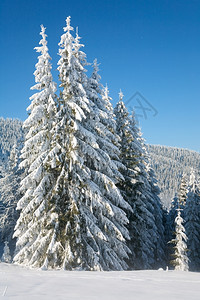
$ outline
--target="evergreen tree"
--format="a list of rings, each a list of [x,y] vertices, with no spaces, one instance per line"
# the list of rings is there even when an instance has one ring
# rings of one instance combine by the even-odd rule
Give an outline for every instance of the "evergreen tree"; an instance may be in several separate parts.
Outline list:
[[[165,259],[166,267],[168,267],[169,263],[170,259],[171,261],[171,256],[170,251],[169,242],[172,238],[171,233],[171,224],[169,216],[169,211],[165,208],[163,208],[163,218],[164,234],[164,243]]]
[[[184,217],[183,214],[184,213],[183,209],[185,206],[187,195],[187,187],[186,178],[185,174],[183,174],[181,180],[181,182],[179,188],[178,193],[176,193],[171,203],[170,209],[167,218],[165,226],[168,231],[168,235],[166,237],[166,256],[167,264],[170,264],[171,258],[174,254],[174,250],[171,246],[171,240],[174,240],[176,237],[176,224],[175,220],[176,220],[178,214],[178,210],[180,210],[182,217]]]
[[[187,243],[187,237],[185,233],[185,229],[183,225],[184,220],[183,219],[181,216],[181,212],[180,209],[178,209],[177,216],[175,220],[175,238],[170,241],[170,243],[174,244],[172,257],[171,264],[174,268],[176,270],[184,271],[188,271],[188,263],[187,250],[187,246],[186,241]]]
[[[115,133],[115,129],[116,123],[115,125],[114,115],[111,103],[110,104],[111,99],[108,94],[108,89],[107,87],[102,90],[102,86],[100,82],[101,77],[98,73],[99,70],[97,61],[95,58],[93,65],[93,71],[91,77],[87,81],[86,92],[92,108],[92,112],[90,109],[90,117],[89,122],[90,130],[96,135],[97,141],[101,149],[107,153],[111,157],[112,161],[118,163],[119,161],[118,137]],[[120,172],[119,174],[118,169],[113,163],[113,170],[116,174],[116,177],[119,178],[121,177]],[[87,120],[88,123],[88,117]]]
[[[17,222],[14,235],[17,239],[16,248],[16,253],[14,259],[15,263],[29,266],[40,267],[43,263],[49,248],[53,251],[52,246],[57,225],[55,215],[52,214],[52,203],[50,203],[49,198],[52,192],[52,185],[54,181],[54,174],[49,170],[46,162],[51,151],[51,132],[52,124],[56,110],[55,97],[56,86],[52,79],[50,59],[48,52],[45,30],[43,24],[41,27],[41,33],[42,38],[40,42],[40,46],[35,48],[37,52],[41,53],[38,60],[34,74],[36,84],[30,89],[39,91],[30,97],[31,103],[28,108],[30,113],[24,124],[24,128],[27,133],[25,139],[25,143],[23,148],[21,157],[22,161],[20,166],[25,169],[25,176],[21,183],[21,190],[24,195],[19,201],[16,208],[21,211],[20,216]]]
[[[187,244],[188,248],[189,268],[192,271],[200,271],[200,214],[199,210],[200,200],[200,191],[195,176],[193,169],[190,176],[190,179],[189,186],[186,203],[184,211],[185,219],[186,224],[185,225],[186,232],[188,239]]]
[[[136,244],[136,234],[132,232],[139,229],[136,229],[136,224],[134,224],[132,219],[134,213],[134,218],[138,218],[135,216],[136,210],[135,211],[136,205],[134,198],[133,190],[138,182],[136,178],[139,172],[137,165],[137,161],[136,157],[135,152],[132,146],[134,139],[131,130],[130,125],[130,121],[128,116],[128,112],[123,102],[123,94],[120,90],[119,97],[119,101],[116,106],[114,111],[116,120],[116,133],[120,138],[119,142],[120,146],[120,160],[122,164],[120,167],[120,170],[123,176],[118,185],[123,196],[126,200],[131,206],[133,210],[133,215],[131,211],[127,212],[129,221],[128,229],[130,233],[131,240],[128,241],[128,245],[131,250],[131,253],[129,261],[129,268],[136,268],[136,260],[137,260],[135,248]],[[143,207],[144,204],[141,201],[140,203]],[[143,228],[143,232],[145,235],[145,228]]]
[[[138,223],[139,229],[141,225],[141,221],[143,227],[145,223],[146,233],[141,235],[141,230],[139,237],[140,245],[139,252],[137,248],[139,265],[142,265],[144,269],[151,268],[156,268],[164,265],[160,263],[162,262],[164,253],[162,248],[160,248],[163,242],[162,240],[163,234],[163,227],[157,227],[160,222],[161,207],[159,203],[158,195],[159,191],[156,187],[155,182],[153,171],[150,167],[149,159],[144,141],[140,130],[137,125],[135,118],[134,112],[133,111],[131,121],[131,127],[134,139],[134,144],[135,154],[137,158],[139,170],[139,174],[138,183],[135,190],[135,199],[137,199],[136,203],[138,203],[139,199],[142,199],[144,207],[146,208],[146,212],[144,214],[144,210],[141,205],[139,208],[139,215],[142,219],[138,218]],[[156,215],[159,211],[159,214],[156,220]]]
[[[172,200],[170,209],[169,210],[168,212],[167,209],[164,213],[164,219],[165,237],[165,246],[166,264],[169,265],[170,263],[172,253],[172,249],[169,243],[174,237],[175,239],[174,233],[175,235],[175,220],[177,216],[177,211],[179,207],[179,202],[177,194],[176,194]]]
[[[59,108],[52,131],[54,133],[52,142],[55,146],[52,151],[53,164],[49,162],[55,171],[56,177],[51,202],[55,204],[55,215],[57,227],[54,243],[58,246],[56,250],[56,257],[52,258],[47,254],[48,262],[44,266],[68,269],[105,270],[121,270],[127,267],[124,259],[127,258],[128,249],[124,241],[128,236],[128,232],[125,226],[128,221],[124,212],[120,207],[128,207],[115,185],[115,172],[117,168],[105,150],[109,143],[104,132],[105,128],[99,120],[99,108],[95,102],[95,90],[93,99],[86,89],[88,82],[85,74],[86,56],[80,49],[78,34],[75,39],[71,34],[72,28],[70,24],[70,17],[68,17],[64,29],[65,33],[61,36],[58,67],[62,90],[59,102]]]
[[[155,220],[156,232],[155,253],[154,260],[155,258],[154,268],[164,267],[166,263],[165,248],[165,243],[164,230],[163,219],[164,211],[161,202],[160,197],[159,199],[160,190],[157,184],[157,180],[154,171],[150,166],[148,172],[149,178],[149,183],[151,188],[150,193],[151,191],[151,197],[153,200],[153,213]]]
[[[120,91],[119,97],[119,101],[116,106],[115,111],[117,126],[117,133],[120,137],[120,157],[122,162],[125,167],[121,169],[124,178],[119,185],[124,197],[132,207],[133,213],[128,212],[129,222],[129,230],[131,239],[128,245],[132,252],[129,261],[130,269],[145,269],[154,267],[161,263],[164,254],[162,242],[163,236],[162,214],[160,202],[158,198],[158,189],[156,189],[154,178],[151,178],[153,171],[148,166],[148,159],[140,132],[136,124],[134,116],[131,121],[128,115],[128,112],[122,100],[123,95]],[[157,214],[157,218],[155,218],[155,214]],[[159,230],[157,226],[160,226]]]
[[[11,263],[11,259],[10,250],[8,244],[8,243],[6,240],[5,243],[2,257],[2,261],[7,263]]]

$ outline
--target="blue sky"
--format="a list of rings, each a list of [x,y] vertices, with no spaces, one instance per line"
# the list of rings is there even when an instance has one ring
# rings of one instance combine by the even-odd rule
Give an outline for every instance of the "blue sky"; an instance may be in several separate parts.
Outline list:
[[[140,123],[144,137],[148,143],[182,147],[200,151],[199,125],[200,105],[200,1],[190,0],[154,0],[126,0],[122,1],[88,0],[80,1],[56,0],[0,0],[0,32],[1,36],[0,59],[0,80],[1,84],[0,93],[0,116],[7,117],[25,119],[27,115],[26,108],[29,104],[32,93],[29,88],[34,84],[34,66],[37,61],[37,54],[33,49],[39,42],[40,23],[47,27],[49,53],[52,58],[54,80],[57,81],[58,44],[62,33],[66,17],[70,15],[72,19],[72,27],[79,26],[79,31],[89,63],[95,58],[101,63],[100,67],[103,84],[108,84],[114,106],[118,99],[118,94],[120,87],[125,95],[124,102],[128,102],[128,107],[144,106],[148,118],[139,117]],[[142,115],[141,107],[136,109],[136,115]],[[132,97],[137,91],[140,98]]]

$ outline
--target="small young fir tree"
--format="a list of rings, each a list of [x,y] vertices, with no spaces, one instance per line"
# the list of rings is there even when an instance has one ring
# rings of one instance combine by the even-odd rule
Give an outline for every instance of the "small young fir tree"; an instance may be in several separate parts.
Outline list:
[[[178,209],[177,214],[177,216],[175,220],[175,238],[170,241],[170,243],[174,245],[173,248],[172,258],[173,258],[170,263],[174,268],[175,270],[184,271],[188,271],[188,265],[187,246],[187,237],[185,233],[185,229],[183,225],[184,221],[182,217],[181,216],[181,211],[182,210]]]

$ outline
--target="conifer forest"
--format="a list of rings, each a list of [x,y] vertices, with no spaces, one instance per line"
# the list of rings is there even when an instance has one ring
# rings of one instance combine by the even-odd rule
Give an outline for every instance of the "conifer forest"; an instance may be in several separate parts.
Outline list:
[[[151,145],[146,145],[136,119],[134,111],[130,112],[126,107],[124,94],[120,89],[118,103],[113,107],[108,86],[102,86],[97,58],[91,64],[87,60],[79,34],[71,25],[71,18],[67,17],[65,27],[59,43],[57,69],[59,73],[59,84],[55,84],[52,74],[51,58],[48,47],[46,28],[41,24],[39,44],[35,47],[38,57],[34,73],[35,85],[31,87],[32,93],[27,111],[29,115],[25,121],[0,118],[0,249],[1,261],[22,266],[47,270],[52,269],[102,271],[141,270],[166,268],[184,271],[200,272],[200,185],[199,176],[200,156],[197,152],[175,148]]]

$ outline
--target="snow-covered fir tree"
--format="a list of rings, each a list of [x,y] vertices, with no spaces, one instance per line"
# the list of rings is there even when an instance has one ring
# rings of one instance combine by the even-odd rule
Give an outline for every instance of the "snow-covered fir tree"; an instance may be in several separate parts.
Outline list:
[[[185,228],[188,240],[187,243],[188,253],[189,263],[189,267],[190,271],[200,271],[200,209],[199,211],[200,203],[200,192],[197,180],[193,169],[191,172],[189,185],[186,203],[184,210],[185,222]]]
[[[185,233],[185,229],[183,224],[184,222],[183,218],[181,216],[181,212],[180,207],[177,211],[177,216],[175,220],[175,238],[170,241],[170,243],[174,245],[173,248],[172,259],[170,263],[174,268],[176,270],[184,271],[188,271],[188,266],[187,247],[187,237]]]
[[[177,211],[179,207],[179,200],[177,195],[176,193],[173,199],[172,199],[170,208],[167,212],[167,210],[164,211],[164,219],[165,237],[165,248],[166,264],[169,265],[170,263],[172,251],[171,245],[168,243],[174,238],[175,230],[175,220],[177,216]]]
[[[170,266],[169,265],[169,261],[171,260],[171,256],[170,251],[171,249],[169,245],[169,242],[172,238],[171,232],[172,232],[171,228],[171,224],[169,216],[169,211],[165,208],[163,208],[163,217],[164,235],[164,243],[165,259],[166,267]]]
[[[187,185],[186,178],[185,174],[182,174],[181,179],[181,181],[177,187],[177,192],[171,202],[171,204],[168,213],[166,217],[164,227],[165,225],[165,232],[166,234],[165,238],[166,244],[165,250],[166,254],[166,261],[167,265],[170,264],[171,258],[173,254],[173,250],[170,243],[171,240],[175,239],[175,233],[176,223],[175,221],[178,213],[178,209],[181,209],[181,214],[184,219],[184,209],[186,202],[188,189],[187,191]]]
[[[149,166],[142,138],[134,117],[130,120],[127,110],[122,100],[123,95],[120,91],[119,97],[119,101],[116,106],[115,111],[117,126],[117,133],[120,137],[120,158],[125,167],[121,171],[125,179],[121,181],[119,185],[124,197],[125,197],[133,209],[133,213],[129,213],[129,228],[131,239],[128,245],[132,251],[129,262],[130,268],[137,269],[154,267],[160,264],[164,257],[163,240],[164,229],[162,223],[162,211],[160,201],[158,194],[159,191],[156,187],[154,179],[151,179],[153,172]],[[157,219],[155,218],[155,214],[157,215]]]
[[[123,196],[129,203],[133,209],[134,218],[136,218],[135,213],[136,215],[135,198],[133,190],[134,190],[137,183],[138,182],[136,178],[139,172],[139,168],[137,167],[137,163],[136,154],[133,148],[133,141],[134,139],[131,130],[130,125],[130,121],[128,116],[128,112],[123,102],[123,94],[120,90],[119,97],[119,101],[116,106],[114,111],[116,120],[116,132],[120,139],[119,144],[120,142],[120,159],[122,163],[120,170],[123,176],[123,178],[119,181],[118,186]],[[130,250],[131,248],[131,253],[129,261],[129,268],[135,268],[135,262],[137,259],[135,251],[136,243],[136,235],[131,231],[136,230],[135,224],[132,221],[132,215],[131,211],[127,212],[129,220],[129,224],[128,227],[130,234],[131,239],[128,243]],[[141,200],[141,205],[145,204]],[[135,236],[133,241],[132,236]]]
[[[101,76],[98,73],[99,70],[96,58],[93,64],[93,70],[92,74],[90,78],[88,78],[86,90],[89,99],[93,108],[92,123],[90,120],[90,127],[91,129],[97,137],[97,141],[100,147],[104,151],[108,154],[111,160],[113,175],[113,179],[117,182],[123,178],[123,177],[119,169],[124,167],[122,162],[120,158],[119,141],[119,137],[116,133],[116,122],[114,116],[113,108],[111,104],[111,100],[112,100],[109,96],[108,86],[104,88],[100,83]],[[97,120],[94,122],[94,118]],[[130,208],[128,206],[128,211]]]
[[[141,199],[146,208],[145,215],[141,205],[139,208],[139,217],[141,213],[142,220],[138,218],[138,225],[143,227],[145,222],[146,232],[143,234],[139,233],[140,247],[141,247],[138,253],[139,260],[140,262],[140,252],[143,259],[142,263],[144,268],[155,268],[163,266],[163,261],[164,255],[162,247],[163,227],[157,227],[161,220],[160,218],[162,213],[161,211],[160,199],[158,199],[159,190],[156,186],[156,181],[154,176],[153,171],[150,166],[150,163],[145,144],[140,130],[135,119],[135,115],[133,110],[131,121],[131,128],[133,133],[134,139],[134,147],[136,155],[138,159],[139,174],[138,183],[135,194],[137,201],[136,203],[140,203]],[[156,213],[158,216],[156,221]],[[151,174],[153,176],[151,179]]]
[[[42,265],[49,248],[53,242],[56,229],[56,222],[52,210],[52,204],[50,201],[50,196],[52,193],[52,185],[54,181],[54,175],[48,167],[47,162],[51,148],[51,132],[52,124],[56,110],[55,98],[56,86],[52,79],[51,70],[50,57],[48,51],[45,29],[42,24],[40,33],[42,37],[40,41],[40,46],[35,48],[40,54],[34,74],[36,84],[30,89],[38,91],[30,97],[31,103],[27,109],[30,113],[24,124],[24,128],[27,133],[25,139],[25,143],[23,148],[21,157],[22,161],[20,165],[25,171],[25,176],[21,183],[21,190],[24,195],[19,201],[16,208],[20,211],[20,216],[17,222],[14,235],[17,239],[14,262],[18,264],[37,267]]]
[[[8,243],[6,240],[4,243],[4,247],[3,254],[1,260],[6,263],[11,263],[12,257],[11,259],[10,250],[8,244]]]
[[[187,189],[186,178],[184,174],[182,174],[181,181],[177,187],[177,191],[178,191],[173,198],[170,205],[169,210],[165,216],[165,221],[164,225],[165,229],[165,242],[166,244],[165,248],[166,256],[166,261],[167,265],[170,264],[171,257],[173,253],[173,250],[170,243],[171,240],[175,239],[175,229],[176,225],[175,220],[177,216],[178,210],[179,209],[181,209],[181,213],[183,218],[184,218],[184,213],[183,209],[185,206],[186,201],[187,197]]]
[[[115,184],[115,172],[117,168],[103,147],[103,135],[106,143],[106,134],[102,131],[106,128],[101,124],[97,114],[98,108],[94,99],[86,92],[87,81],[85,75],[86,56],[80,49],[79,37],[74,38],[71,33],[73,29],[70,24],[70,17],[68,17],[60,43],[58,68],[62,91],[59,101],[59,109],[55,119],[55,123],[52,129],[53,135],[52,143],[54,147],[51,152],[52,161],[49,159],[49,165],[53,168],[56,179],[52,195],[51,203],[55,203],[54,218],[56,229],[51,247],[51,251],[47,251],[47,257],[43,264],[47,268],[81,269],[94,270],[121,270],[126,268],[125,258],[127,258],[129,250],[124,242],[128,235],[126,225],[128,221],[124,211],[118,207],[128,208],[128,204],[125,202]]]
[[[149,184],[151,188],[150,192],[150,196],[152,200],[153,210],[153,214],[155,219],[156,233],[155,250],[154,255],[155,262],[153,266],[155,268],[164,267],[166,263],[165,246],[165,241],[163,219],[163,215],[164,213],[160,198],[159,199],[160,189],[158,186],[154,171],[149,165],[148,169],[148,173],[149,177],[148,178]]]

